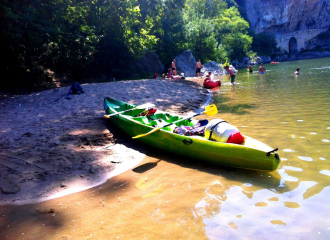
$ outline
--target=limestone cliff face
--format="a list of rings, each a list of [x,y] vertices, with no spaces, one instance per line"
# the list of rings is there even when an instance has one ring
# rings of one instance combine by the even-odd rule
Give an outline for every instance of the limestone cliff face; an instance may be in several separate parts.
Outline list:
[[[247,15],[251,28],[257,32],[255,33],[266,32],[276,33],[281,32],[291,32],[299,30],[320,29],[329,28],[330,24],[330,0],[244,0],[244,3]]]

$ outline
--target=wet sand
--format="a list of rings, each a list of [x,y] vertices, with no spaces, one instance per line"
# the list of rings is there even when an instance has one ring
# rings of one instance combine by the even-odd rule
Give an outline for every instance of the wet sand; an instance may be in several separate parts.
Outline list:
[[[107,96],[136,105],[147,103],[155,104],[156,108],[165,111],[187,115],[198,109],[208,99],[208,92],[200,86],[200,82],[191,79],[189,80],[145,80],[125,81],[82,85],[85,93],[78,95],[71,95],[72,99],[65,99],[68,87],[55,89],[18,96],[2,96],[0,118],[0,205],[7,204],[21,204],[37,202],[62,196],[96,186],[104,182],[109,178],[119,174],[131,168],[141,162],[145,155],[149,151],[147,147],[141,145],[119,132],[104,119],[103,98]]]

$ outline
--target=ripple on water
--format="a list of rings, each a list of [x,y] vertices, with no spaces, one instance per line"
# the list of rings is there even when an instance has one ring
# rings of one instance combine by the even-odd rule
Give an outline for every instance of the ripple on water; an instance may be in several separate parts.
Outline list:
[[[324,142],[330,142],[330,140],[326,139],[321,140]]]
[[[283,149],[284,152],[296,152],[294,150],[290,149]]]
[[[278,201],[280,199],[278,197],[274,197],[267,200],[271,201]]]
[[[268,204],[264,202],[259,202],[255,204],[255,206],[260,207],[266,207]]]
[[[296,120],[299,122],[303,122],[305,120]]]
[[[290,166],[283,166],[283,169],[293,171],[303,171],[303,169],[301,168]]]
[[[330,176],[330,171],[328,170],[323,170],[319,172],[324,175]]]
[[[286,226],[286,223],[280,220],[271,220],[271,223],[275,225],[282,225]]]
[[[313,158],[309,157],[302,156],[298,156],[298,158],[304,161],[313,161]]]
[[[323,160],[327,160],[325,158],[321,157],[318,159]]]
[[[318,133],[312,132],[309,134],[316,135]]]
[[[294,202],[284,202],[285,206],[289,208],[299,208],[300,206],[298,203]]]
[[[253,186],[251,183],[244,183],[244,186],[250,187]]]

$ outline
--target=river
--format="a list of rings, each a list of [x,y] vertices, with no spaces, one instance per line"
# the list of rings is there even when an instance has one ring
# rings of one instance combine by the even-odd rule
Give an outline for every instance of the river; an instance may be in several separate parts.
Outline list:
[[[280,63],[275,65],[266,65],[267,71],[265,75],[260,75],[256,72],[251,74],[242,69],[238,72],[235,85],[230,85],[228,76],[221,76],[223,85],[213,96],[212,101],[219,108],[219,114],[214,117],[224,119],[239,128],[242,133],[259,140],[274,148],[278,148],[282,162],[275,172],[262,172],[216,166],[193,162],[183,158],[156,151],[151,151],[140,165],[110,180],[99,187],[35,205],[9,207],[0,218],[0,225],[9,229],[2,237],[6,239],[330,239],[330,64],[330,58],[324,58]],[[298,66],[302,74],[296,78],[293,74]]]

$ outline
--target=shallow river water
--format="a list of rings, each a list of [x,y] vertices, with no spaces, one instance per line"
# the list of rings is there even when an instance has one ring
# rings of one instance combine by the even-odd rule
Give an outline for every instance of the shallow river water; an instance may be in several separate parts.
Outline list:
[[[278,148],[282,162],[275,172],[262,172],[216,166],[193,162],[183,158],[156,151],[151,152],[140,165],[110,180],[101,186],[76,194],[38,204],[10,207],[2,211],[0,218],[0,227],[7,230],[0,234],[1,239],[240,239],[330,239],[330,58],[317,59],[280,63],[276,65],[266,65],[267,71],[265,75],[247,73],[244,69],[239,70],[236,80],[237,84],[233,86],[229,84],[228,76],[221,76],[223,85],[214,95],[212,100],[220,110],[216,118],[221,118],[238,127],[242,133],[259,140],[274,148]],[[298,66],[301,70],[301,75],[294,78],[293,73]]]

